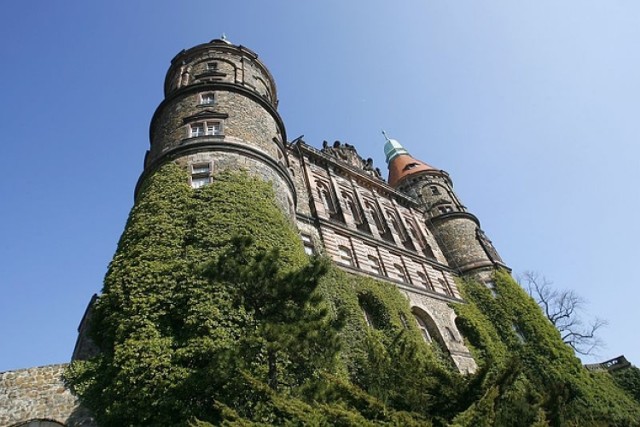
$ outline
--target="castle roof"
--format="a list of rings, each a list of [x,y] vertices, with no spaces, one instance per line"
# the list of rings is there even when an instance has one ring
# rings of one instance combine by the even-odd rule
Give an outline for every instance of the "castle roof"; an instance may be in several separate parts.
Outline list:
[[[396,140],[387,138],[387,142],[385,143],[384,150],[389,171],[388,182],[390,186],[395,187],[402,181],[409,176],[420,172],[429,171],[437,171],[439,170],[411,156],[407,150]]]

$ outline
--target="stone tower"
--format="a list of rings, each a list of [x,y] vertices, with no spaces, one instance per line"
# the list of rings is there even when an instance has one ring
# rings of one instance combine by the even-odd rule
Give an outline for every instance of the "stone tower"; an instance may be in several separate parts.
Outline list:
[[[463,275],[473,275],[484,281],[489,281],[495,268],[500,267],[508,269],[490,241],[480,227],[480,223],[476,216],[467,211],[467,210],[453,190],[453,183],[448,173],[433,167],[411,156],[407,150],[396,140],[387,139],[384,149],[389,171],[389,185],[419,201],[424,209],[424,220],[434,234],[450,266]]]
[[[175,161],[188,169],[190,174],[190,184],[195,188],[208,184],[215,173],[228,169],[235,170],[241,169],[273,183],[279,205],[289,217],[293,219],[295,208],[295,188],[288,172],[285,146],[286,134],[283,122],[277,111],[277,94],[275,82],[269,71],[254,52],[242,46],[236,46],[222,38],[182,51],[175,56],[167,73],[164,86],[164,99],[157,108],[150,125],[150,148],[145,157],[144,170],[139,183],[165,161]]]

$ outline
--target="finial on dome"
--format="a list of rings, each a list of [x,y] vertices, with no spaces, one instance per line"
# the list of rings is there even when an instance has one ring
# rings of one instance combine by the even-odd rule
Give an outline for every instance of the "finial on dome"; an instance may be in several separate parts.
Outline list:
[[[383,129],[382,133],[386,139],[386,142],[384,146],[384,152],[386,157],[387,165],[392,160],[400,155],[409,154],[407,151],[397,140],[389,138],[385,131]]]
[[[227,38],[226,34],[224,33],[222,33],[221,37],[216,39],[211,40],[211,43],[223,43],[228,45],[232,45],[232,44]]]

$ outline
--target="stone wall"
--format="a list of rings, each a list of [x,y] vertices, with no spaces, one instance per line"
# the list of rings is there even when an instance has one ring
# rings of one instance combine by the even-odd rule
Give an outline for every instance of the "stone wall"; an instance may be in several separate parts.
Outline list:
[[[493,263],[477,238],[478,225],[470,214],[454,212],[448,214],[442,215],[433,220],[434,230],[451,266],[459,270],[463,273],[476,269],[484,267],[492,267]]]
[[[477,371],[477,365],[465,344],[462,336],[455,325],[455,320],[456,316],[454,310],[445,302],[417,292],[403,289],[404,293],[407,297],[410,305],[414,314],[431,319],[435,330],[429,330],[432,339],[443,343],[451,359],[460,372],[468,374]]]
[[[17,426],[32,420],[41,420],[54,421],[69,427],[95,427],[96,425],[86,409],[80,407],[78,401],[65,386],[62,377],[67,364],[59,364],[0,373],[0,427]]]
[[[202,140],[205,136],[195,137],[190,137],[190,123],[198,123],[209,120],[213,122],[217,122],[221,125],[219,140],[224,135],[244,142],[269,155],[276,160],[284,160],[284,153],[281,146],[284,130],[280,128],[278,120],[272,116],[273,110],[269,110],[255,100],[241,94],[218,88],[214,85],[204,85],[197,91],[186,91],[160,106],[151,124],[151,149],[147,160],[148,164],[154,162],[166,152],[194,141]],[[202,94],[213,94],[214,102],[210,104],[201,104]],[[273,140],[280,140],[280,145]]]
[[[277,204],[291,221],[295,223],[295,206],[293,185],[288,176],[287,170],[283,167],[278,167],[273,164],[268,164],[269,157],[252,156],[246,152],[232,152],[232,150],[245,148],[250,151],[251,147],[238,142],[229,146],[223,151],[211,151],[205,147],[199,152],[184,155],[175,161],[189,171],[192,164],[211,163],[211,176],[224,171],[243,171],[266,182],[270,182],[273,186]]]

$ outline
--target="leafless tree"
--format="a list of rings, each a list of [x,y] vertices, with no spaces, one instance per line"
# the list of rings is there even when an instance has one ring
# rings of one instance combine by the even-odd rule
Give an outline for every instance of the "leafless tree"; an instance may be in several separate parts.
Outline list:
[[[603,347],[604,343],[598,335],[600,329],[607,325],[607,321],[599,318],[584,319],[586,300],[572,290],[562,290],[554,289],[551,282],[545,277],[536,272],[527,271],[522,276],[520,280],[527,291],[539,305],[548,319],[560,332],[563,341],[573,348],[575,352],[581,355],[594,355],[599,348]]]

